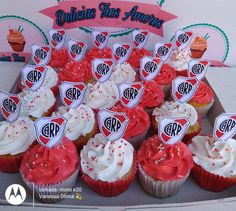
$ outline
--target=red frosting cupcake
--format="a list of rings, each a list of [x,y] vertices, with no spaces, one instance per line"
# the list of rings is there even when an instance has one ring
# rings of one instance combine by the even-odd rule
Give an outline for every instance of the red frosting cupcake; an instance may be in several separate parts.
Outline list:
[[[148,113],[146,112],[145,111],[142,106],[138,105],[131,109],[127,108],[120,104],[118,104],[112,108],[112,111],[121,112],[125,113],[127,116],[129,120],[129,122],[124,135],[123,138],[130,142],[134,147],[138,148],[146,136],[147,133],[150,126],[150,119]]]
[[[69,56],[68,52],[66,48],[62,48],[58,50],[56,49],[52,49],[51,56],[51,58],[48,64],[50,66],[54,68],[64,68],[66,64],[67,63],[71,60]]]
[[[87,57],[90,61],[97,58],[112,58],[112,50],[110,48],[106,47],[104,49],[100,49],[96,47],[94,47],[88,51],[86,55],[86,59]]]
[[[152,53],[149,51],[143,48],[142,49],[134,48],[133,48],[129,58],[127,62],[135,69],[139,69],[140,67],[140,61],[142,57],[147,56],[152,56]]]
[[[78,62],[72,61],[66,64],[64,68],[59,72],[59,76],[60,80],[64,81],[75,82],[82,82],[89,83],[94,81],[92,74],[91,65],[91,61],[85,58],[84,59]]]

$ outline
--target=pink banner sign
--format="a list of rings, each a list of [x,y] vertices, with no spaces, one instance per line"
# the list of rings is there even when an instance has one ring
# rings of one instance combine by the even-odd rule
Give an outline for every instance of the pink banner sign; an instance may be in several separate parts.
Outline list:
[[[118,0],[103,1],[99,0],[78,0],[76,1],[64,1],[60,2],[55,6],[44,9],[39,12],[53,19],[53,28],[59,28],[70,29],[80,27],[107,27],[130,28],[138,28],[143,29],[158,35],[163,36],[163,24],[178,17],[162,9],[162,7],[158,5],[141,3],[139,2],[130,2]]]

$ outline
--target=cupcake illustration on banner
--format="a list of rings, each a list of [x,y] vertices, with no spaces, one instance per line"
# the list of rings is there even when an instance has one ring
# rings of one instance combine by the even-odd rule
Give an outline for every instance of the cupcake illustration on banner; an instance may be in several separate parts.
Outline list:
[[[23,52],[24,51],[24,47],[26,42],[22,32],[23,32],[24,28],[23,29],[20,25],[17,30],[12,28],[9,29],[9,32],[7,36],[7,40],[11,47],[13,51],[19,52]]]

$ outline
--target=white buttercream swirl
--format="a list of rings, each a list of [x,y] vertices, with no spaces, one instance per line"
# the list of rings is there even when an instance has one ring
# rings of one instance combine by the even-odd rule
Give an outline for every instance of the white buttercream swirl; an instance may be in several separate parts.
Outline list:
[[[14,122],[10,123],[6,121],[0,122],[0,155],[7,155],[5,154],[15,155],[26,151],[35,139],[35,135],[34,131],[33,122],[28,118],[19,118]]]
[[[94,138],[90,139],[80,152],[81,162],[82,171],[93,179],[111,182],[116,181],[123,178],[129,172],[132,167],[133,163],[133,156],[134,150],[131,144],[124,139],[120,139],[116,141],[112,142],[106,140],[101,133],[95,136]]]
[[[200,166],[208,172],[212,173],[213,174],[225,177],[235,177],[236,175],[236,140],[235,140],[231,138],[226,141],[217,141],[212,137],[200,135],[199,136],[195,136],[192,140],[192,142],[189,146],[189,147],[193,154],[193,159],[196,164]]]

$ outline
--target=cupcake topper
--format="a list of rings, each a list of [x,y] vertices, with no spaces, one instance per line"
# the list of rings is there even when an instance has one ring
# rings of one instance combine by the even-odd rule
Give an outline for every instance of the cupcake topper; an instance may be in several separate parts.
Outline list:
[[[33,44],[31,47],[32,53],[32,59],[34,63],[34,64],[39,65],[47,65],[48,61],[49,62],[51,54],[51,50],[50,46],[46,45],[37,44]]]
[[[185,134],[188,129],[190,122],[187,118],[181,118],[167,117],[163,117],[158,120],[158,134],[161,141],[166,144],[172,145],[177,143],[180,141],[181,141]]]
[[[21,73],[22,77],[22,81],[25,87],[29,89],[29,90],[34,92],[35,91],[41,87],[45,79],[47,71],[47,67],[45,66],[37,66],[27,65],[22,69]]]
[[[70,56],[73,60],[77,62],[78,61],[82,60],[86,52],[87,46],[86,44],[80,41],[73,40],[69,40],[68,43],[68,51]]]
[[[179,50],[183,50],[184,48],[188,47],[194,35],[193,32],[189,31],[177,30],[175,34],[175,44],[177,48],[178,46]]]
[[[144,56],[140,61],[140,78],[143,80],[152,80],[158,75],[163,64],[163,63],[159,57],[150,57]]]
[[[228,139],[233,137],[236,133],[236,113],[222,113],[222,114],[218,116],[215,120],[213,132],[214,137],[219,141],[225,141]]]
[[[112,74],[113,66],[114,65],[112,60],[110,59],[94,59],[92,62],[92,73],[94,78],[101,83],[102,83],[106,81],[110,78],[111,74]]]
[[[108,32],[104,32],[94,31],[92,33],[95,45],[97,47],[100,49],[101,49],[105,48],[108,42],[110,35]]]
[[[63,47],[66,39],[66,33],[64,29],[51,29],[49,32],[50,43],[52,47],[52,48],[59,49]]]
[[[204,78],[207,71],[210,65],[209,61],[205,60],[200,60],[202,61],[191,59],[188,63],[188,76],[190,77],[194,77],[198,79],[198,80],[202,80]]]
[[[118,63],[122,63],[128,60],[129,56],[130,56],[131,52],[132,49],[130,45],[128,44],[115,43],[113,46],[113,59]]]
[[[180,76],[176,78],[172,81],[172,95],[174,99],[180,103],[185,103],[189,101],[192,98],[196,91],[200,82],[197,78],[184,77],[180,77]]]
[[[34,122],[34,126],[36,134],[37,141],[42,145],[46,147],[51,148],[56,145],[60,143],[60,142],[63,137],[65,128],[67,121],[64,117],[60,116],[55,116],[57,117],[44,117],[40,118]]]
[[[9,122],[13,122],[17,120],[19,116],[20,112],[21,105],[21,101],[18,95],[14,94],[12,94],[2,91],[0,91],[0,103],[2,116]]]
[[[122,105],[128,108],[132,108],[137,105],[140,101],[141,98],[143,94],[144,88],[141,82],[134,82],[132,83],[125,83],[118,85],[119,93],[120,97],[120,101]]]
[[[160,57],[163,62],[165,62],[169,57],[173,48],[173,44],[171,43],[159,43],[159,42],[155,44],[154,49],[154,56],[156,57]]]
[[[149,36],[149,32],[148,31],[140,30],[136,30],[138,29],[134,30],[133,29],[132,35],[133,43],[136,48],[141,49],[145,46],[148,40]]]
[[[59,87],[60,95],[61,100],[64,105],[69,108],[75,108],[79,106],[79,105],[83,103],[83,100],[85,95],[86,89],[86,85],[82,82],[76,82],[78,83],[72,82],[67,82],[65,81],[61,83]]]
[[[121,138],[124,134],[129,121],[127,116],[124,113],[120,112],[114,112],[104,109],[100,111],[99,112],[98,114],[99,128],[104,137],[110,141],[115,141]]]

